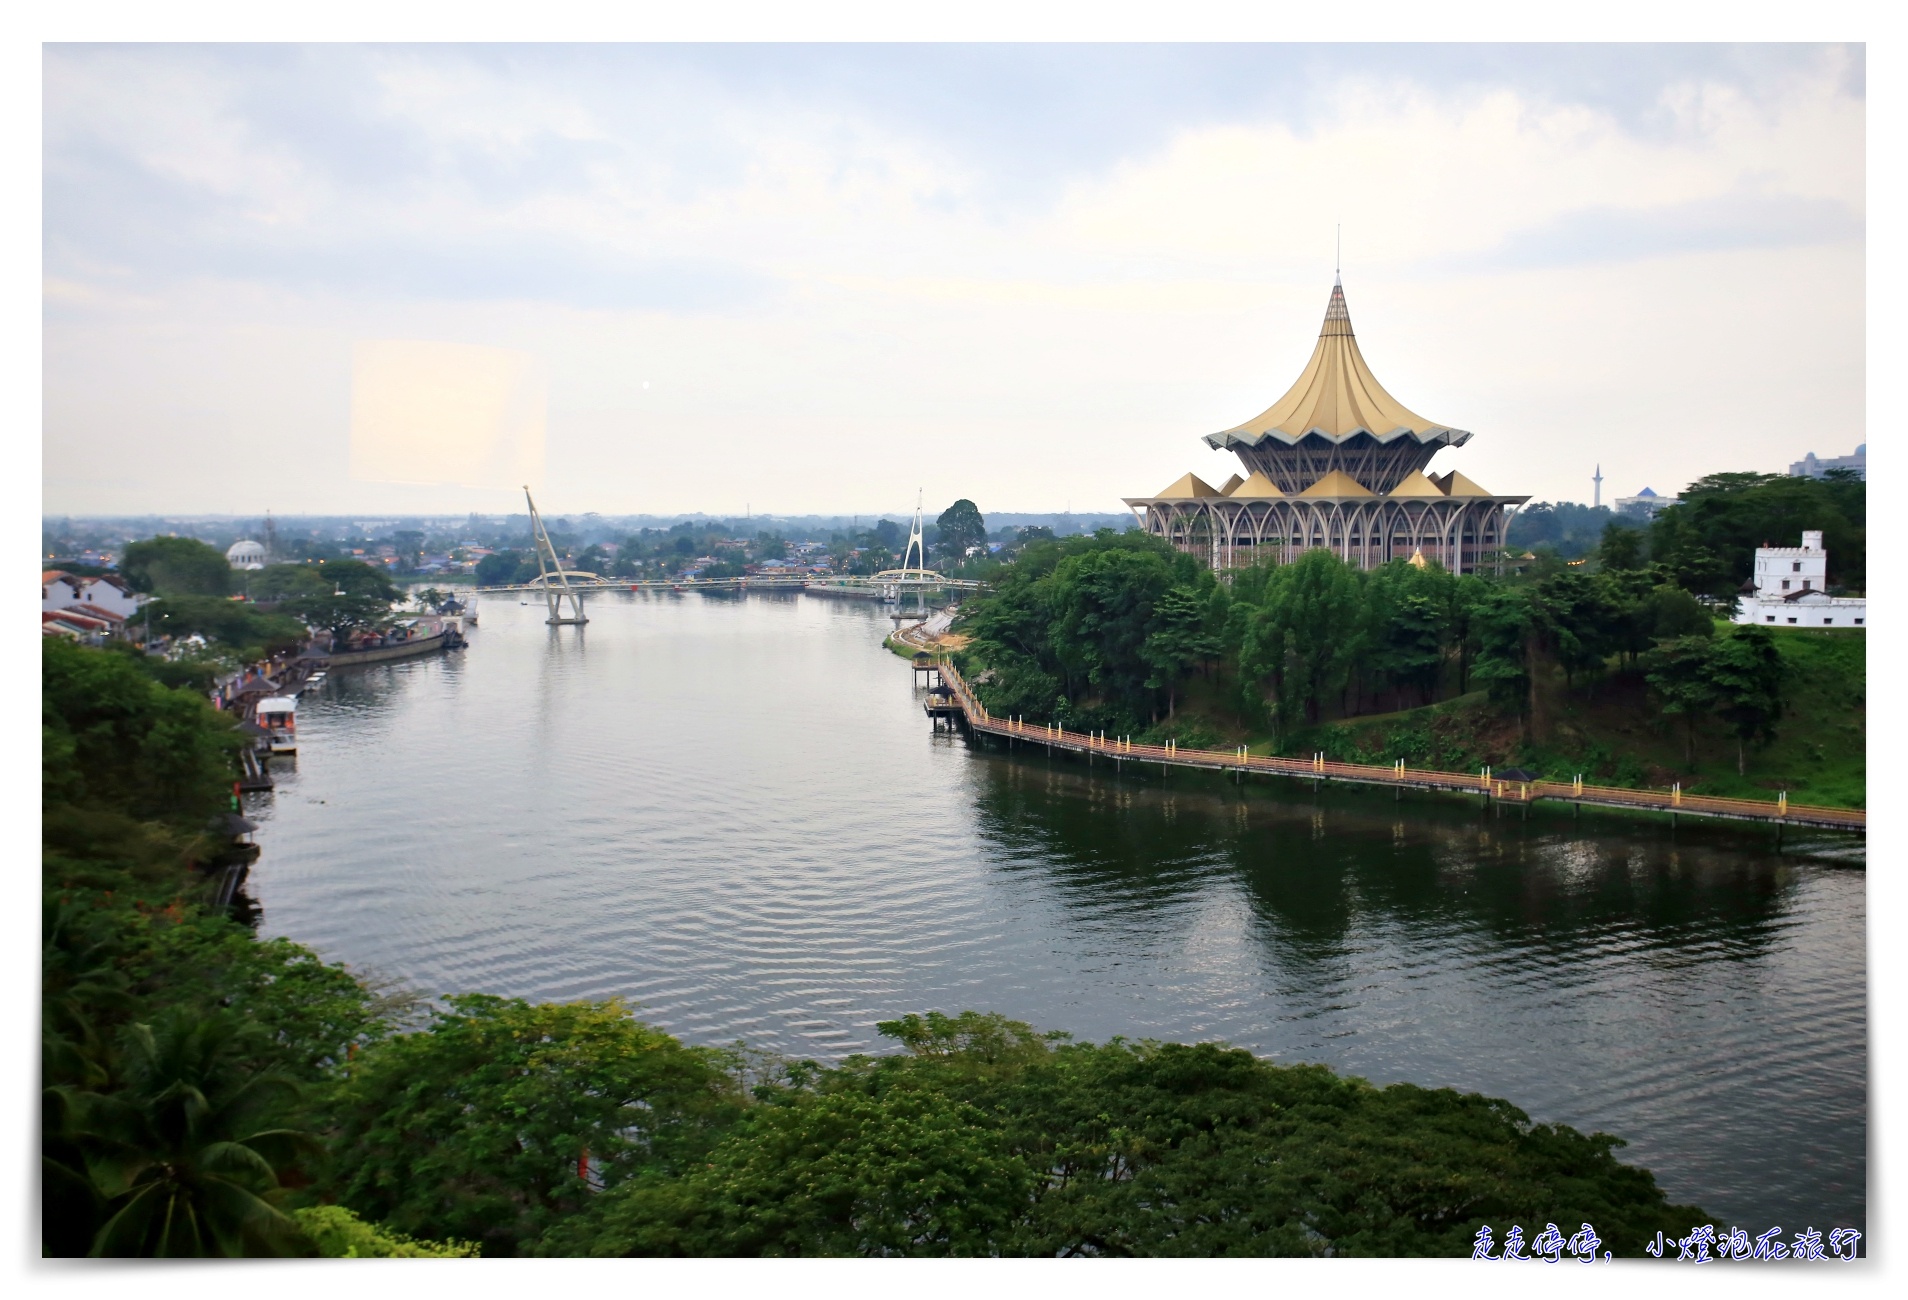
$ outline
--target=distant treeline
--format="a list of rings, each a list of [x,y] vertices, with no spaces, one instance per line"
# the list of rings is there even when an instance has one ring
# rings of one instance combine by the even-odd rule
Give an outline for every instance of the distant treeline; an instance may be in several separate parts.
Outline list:
[[[1823,530],[1829,552],[1831,585],[1854,591],[1865,590],[1865,481],[1849,471],[1835,470],[1822,479],[1745,472],[1714,474],[1689,485],[1676,505],[1660,511],[1653,520],[1574,503],[1532,503],[1517,511],[1507,531],[1506,543],[1513,551],[1548,550],[1568,561],[1595,553],[1610,527],[1634,529],[1645,539],[1637,557],[1663,564],[1678,584],[1697,594],[1728,598],[1749,575],[1756,546],[1797,546],[1803,530]]]

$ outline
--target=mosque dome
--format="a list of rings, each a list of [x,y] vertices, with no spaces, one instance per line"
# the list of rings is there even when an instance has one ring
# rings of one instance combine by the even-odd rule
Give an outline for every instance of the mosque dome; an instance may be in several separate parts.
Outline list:
[[[226,552],[226,558],[233,569],[262,569],[265,565],[266,553],[263,545],[256,540],[244,539],[233,544]]]

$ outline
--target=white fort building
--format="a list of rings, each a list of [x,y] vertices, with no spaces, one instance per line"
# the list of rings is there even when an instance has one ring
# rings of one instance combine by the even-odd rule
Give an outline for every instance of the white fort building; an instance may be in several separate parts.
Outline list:
[[[1755,552],[1753,580],[1744,584],[1734,619],[1735,623],[1805,627],[1865,627],[1866,597],[1830,597],[1826,589],[1826,552],[1821,531],[1805,531],[1799,548],[1760,547]]]

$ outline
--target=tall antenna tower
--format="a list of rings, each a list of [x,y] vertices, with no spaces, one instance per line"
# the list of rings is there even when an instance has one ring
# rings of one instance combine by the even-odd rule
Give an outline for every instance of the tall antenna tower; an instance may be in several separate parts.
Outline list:
[[[904,572],[911,569],[917,571],[925,568],[923,532],[922,490],[917,488],[917,506],[912,519],[910,535],[902,566]]]
[[[570,624],[581,625],[589,622],[582,609],[580,593],[570,586],[568,576],[556,554],[526,484],[525,489],[539,571],[539,583],[544,588],[548,610],[547,624],[553,626]],[[566,617],[563,613],[563,601],[567,597],[572,612]],[[553,576],[557,585],[550,585]]]

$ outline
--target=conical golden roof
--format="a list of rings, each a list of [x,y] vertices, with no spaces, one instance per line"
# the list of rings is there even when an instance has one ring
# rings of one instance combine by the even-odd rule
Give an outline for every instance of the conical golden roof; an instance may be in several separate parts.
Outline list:
[[[1187,499],[1208,498],[1220,495],[1216,490],[1195,475],[1188,473],[1160,492],[1155,499]]]
[[[1470,433],[1434,423],[1404,407],[1379,384],[1363,358],[1352,330],[1341,286],[1335,283],[1315,350],[1299,379],[1279,401],[1255,418],[1205,440],[1217,449],[1240,443],[1251,447],[1270,437],[1289,445],[1312,434],[1338,442],[1361,433],[1386,443],[1405,436],[1423,443],[1462,444]]]
[[[1322,497],[1371,497],[1376,495],[1342,470],[1333,469],[1298,495],[1305,498]]]
[[[1255,471],[1242,484],[1227,494],[1234,499],[1262,499],[1283,498],[1286,494],[1262,471]]]
[[[1452,497],[1493,497],[1492,493],[1456,471],[1451,471],[1436,477],[1435,481],[1445,494]]]
[[[1226,482],[1219,487],[1218,491],[1221,496],[1231,496],[1237,488],[1246,481],[1243,477],[1236,473],[1228,478]]]
[[[1439,485],[1421,471],[1412,471],[1391,490],[1387,495],[1391,497],[1424,498],[1441,498],[1447,495]]]

